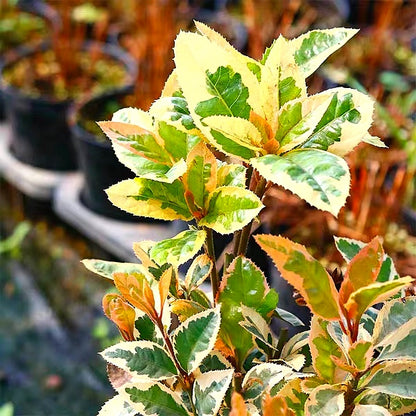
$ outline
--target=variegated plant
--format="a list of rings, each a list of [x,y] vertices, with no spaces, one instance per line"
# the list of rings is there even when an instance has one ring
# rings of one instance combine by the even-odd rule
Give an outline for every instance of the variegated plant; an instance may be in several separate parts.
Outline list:
[[[198,416],[281,415],[402,414],[416,404],[416,390],[399,386],[399,379],[406,378],[406,385],[415,382],[416,357],[410,346],[413,341],[413,298],[389,301],[379,314],[371,305],[387,300],[411,283],[410,277],[399,278],[377,239],[367,245],[339,238],[337,245],[349,264],[339,291],[325,269],[304,248],[281,237],[261,235],[255,239],[274,260],[282,275],[298,290],[313,313],[311,331],[305,331],[286,341],[284,329],[277,337],[269,328],[273,317],[296,325],[304,324],[292,314],[277,307],[279,294],[269,287],[262,271],[245,255],[252,225],[262,208],[262,198],[270,183],[282,185],[318,208],[337,214],[349,193],[349,171],[343,156],[363,140],[383,147],[380,141],[367,133],[372,121],[373,103],[368,97],[354,90],[339,88],[313,96],[306,95],[305,79],[334,51],[343,45],[356,31],[347,28],[313,31],[293,40],[277,39],[258,62],[234,50],[220,35],[201,23],[196,23],[199,33],[179,33],[175,45],[175,68],[161,95],[147,112],[131,108],[118,111],[110,122],[98,123],[112,142],[117,158],[138,176],[111,186],[107,191],[110,200],[120,208],[139,216],[190,222],[189,228],[169,240],[136,242],[134,248],[139,264],[84,260],[85,267],[113,281],[119,293],[105,295],[103,302],[104,313],[117,325],[124,340],[101,353],[108,364],[109,379],[118,394],[104,405],[99,416],[144,415],[193,415]],[[234,233],[233,247],[225,252],[221,268],[215,254],[213,231],[223,234]],[[193,259],[185,276],[180,275],[178,267]],[[209,276],[213,296],[200,287]]]

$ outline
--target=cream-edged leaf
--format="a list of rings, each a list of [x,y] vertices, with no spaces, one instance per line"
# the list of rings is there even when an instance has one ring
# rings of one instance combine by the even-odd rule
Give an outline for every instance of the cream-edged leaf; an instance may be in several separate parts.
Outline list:
[[[127,398],[131,406],[140,414],[144,416],[189,416],[189,412],[187,411],[185,406],[181,401],[179,395],[160,383],[137,383],[126,386],[121,393],[123,396]]]
[[[132,416],[137,415],[137,411],[132,408],[126,399],[126,398],[120,395],[116,395],[105,403],[99,412],[97,416]]]
[[[199,226],[203,226],[211,228],[221,234],[228,234],[243,228],[246,225],[258,214],[263,207],[263,205],[259,198],[252,192],[246,189],[240,187],[224,186],[217,189],[209,195],[207,210],[207,214],[199,221]]]
[[[129,273],[136,272],[143,273],[145,268],[140,264],[134,263],[128,263],[108,261],[96,259],[85,259],[81,261],[86,268],[92,272],[99,275],[109,279],[113,279],[113,273]]]
[[[289,47],[291,50],[295,59],[296,64],[300,66],[306,77],[310,75],[333,53],[343,45],[359,31],[357,29],[339,28],[332,28],[334,29],[313,30],[294,39],[289,41]]]
[[[321,150],[302,149],[289,152],[281,156],[273,155],[268,155],[257,158],[251,159],[251,164],[266,179],[287,189],[296,194],[313,206],[319,209],[328,211],[336,216],[344,204],[349,193],[350,177],[349,169],[347,163],[342,158]]]
[[[185,285],[188,290],[192,289],[192,288],[200,286],[209,275],[213,267],[213,263],[207,254],[202,254],[195,258],[188,270],[185,277]]]
[[[192,394],[197,414],[197,416],[212,416],[216,415],[224,398],[226,392],[231,382],[234,371],[233,369],[228,369],[226,370],[219,370],[202,373],[196,377],[193,388]]]
[[[192,215],[189,211],[188,207],[184,198],[184,189],[182,183],[177,180],[170,184],[138,178],[122,181],[112,186],[106,190],[109,200],[116,206],[135,215],[154,218],[158,219],[171,220],[177,219],[188,220],[192,219]]]
[[[152,380],[163,380],[177,375],[177,370],[172,360],[164,349],[159,345],[153,342],[147,341],[133,341],[129,342],[122,342],[114,345],[104,350],[101,354],[108,362],[128,372],[137,378],[144,382]]]
[[[214,309],[210,309],[195,315],[183,322],[177,329],[174,336],[174,345],[177,359],[182,367],[186,372],[190,373],[196,369],[204,358],[208,355],[213,348],[219,331],[221,318],[220,313],[220,307],[219,305]]]
[[[160,241],[154,245],[150,251],[150,256],[156,263],[161,264],[169,263],[176,267],[184,263],[196,255],[201,248],[205,241],[206,234],[204,230],[190,229],[191,230],[184,231],[169,239]]]
[[[343,413],[345,406],[345,400],[344,396],[345,390],[342,386],[335,386],[327,384],[318,387],[313,390],[308,399],[305,406],[305,416],[339,416]]]
[[[383,407],[376,405],[360,405],[360,404],[355,406],[353,411],[352,416],[391,416],[391,414],[388,410]]]

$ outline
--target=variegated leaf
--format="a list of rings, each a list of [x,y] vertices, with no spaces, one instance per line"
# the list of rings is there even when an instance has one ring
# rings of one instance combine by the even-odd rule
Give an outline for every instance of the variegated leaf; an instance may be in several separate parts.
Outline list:
[[[383,407],[376,405],[356,405],[353,411],[352,416],[391,416],[391,414],[388,410]]]
[[[416,360],[410,361],[389,361],[375,367],[359,386],[359,388],[368,388],[381,393],[398,396],[403,398],[415,400],[416,398]]]
[[[257,196],[249,190],[238,187],[224,186],[217,189],[209,195],[207,210],[207,214],[198,222],[199,226],[204,226],[212,229],[221,234],[226,234],[231,233],[243,228],[246,225],[258,214],[263,207],[263,204]]]
[[[234,117],[223,115],[216,115],[204,118],[204,123],[213,131],[220,134],[221,136],[217,134],[213,134],[214,141],[218,137],[224,137],[231,142],[236,144],[239,146],[247,149],[247,154],[253,154],[256,156],[263,153],[262,144],[262,137],[258,129],[250,121],[243,118]],[[216,147],[228,154],[242,158],[244,158],[239,154],[234,154],[227,148],[223,146],[221,142],[216,143]]]
[[[269,318],[276,306],[278,301],[278,294],[273,290],[269,290],[264,276],[261,270],[249,259],[239,256],[233,261],[225,272],[220,290],[218,301],[222,303],[222,316],[221,337],[228,347],[233,350],[237,361],[242,365],[247,354],[253,346],[252,335],[238,324],[244,319],[241,310],[241,305],[252,308],[261,314],[264,319]]]
[[[301,294],[314,314],[322,317],[328,320],[336,320],[340,319],[340,313],[338,303],[338,295],[333,281],[323,266],[308,253],[305,247],[280,236],[264,235],[256,235],[255,238],[260,247],[271,257],[282,276],[286,280],[298,290]]]
[[[201,248],[205,241],[206,235],[204,230],[191,229],[190,230],[184,231],[171,238],[172,239],[163,240],[155,244],[150,251],[151,258],[158,264],[163,264],[168,263],[176,267],[184,263],[196,255],[196,254]]]
[[[387,338],[391,337],[393,333],[401,328],[404,324],[412,319],[416,316],[416,296],[407,297],[403,300],[399,299],[395,299],[387,302],[380,311],[377,317],[373,335],[373,340],[376,345],[382,342]]]
[[[305,325],[302,320],[292,313],[288,311],[281,308],[276,308],[275,311],[275,316],[280,319],[290,324],[295,327],[303,326]]]
[[[174,337],[174,345],[177,359],[184,370],[189,373],[195,370],[213,348],[219,331],[221,318],[220,313],[220,305],[214,309],[210,309],[195,315],[183,322],[176,331]]]
[[[349,169],[347,163],[341,158],[337,156],[321,150],[299,149],[287,153],[281,156],[275,155],[267,155],[262,157],[251,159],[251,164],[264,178],[289,190],[297,195],[316,208],[324,210],[336,215],[344,204],[349,193],[350,179]]]
[[[152,132],[141,127],[133,124],[111,121],[104,121],[99,123],[99,125],[105,134],[109,137],[111,141],[125,148],[131,152],[154,162],[171,166],[173,161],[172,158],[164,147],[163,141]]]
[[[145,272],[143,266],[139,264],[135,263],[129,263],[115,262],[96,259],[85,259],[81,261],[86,268],[92,272],[109,279],[113,279],[113,275],[115,272],[128,273],[136,272],[143,273]]]
[[[341,254],[347,263],[351,261],[353,257],[357,255],[361,249],[367,245],[365,243],[360,241],[343,237],[338,237],[334,236],[335,243],[338,250]],[[392,258],[385,253],[382,265],[376,280],[382,282],[396,279],[399,277],[397,272],[394,266]]]
[[[122,342],[114,345],[108,348],[101,353],[104,359],[138,378],[143,382],[154,380],[163,380],[177,375],[177,370],[172,360],[164,349],[158,344],[148,341],[134,341],[130,342]]]
[[[217,171],[217,187],[228,186],[245,187],[246,177],[246,168],[242,165],[235,164],[231,164],[219,162],[219,165]]]
[[[359,251],[351,260],[348,264],[344,279],[339,292],[340,302],[345,303],[348,299],[352,292],[356,291],[375,282],[382,266],[384,255],[384,251],[380,241],[377,237]]]
[[[357,399],[360,405],[378,405],[389,410],[390,414],[395,415],[404,415],[409,413],[416,409],[416,400],[402,398],[397,396],[385,394],[368,389],[366,389]]]
[[[285,344],[282,349],[281,354],[281,358],[283,359],[294,354],[303,348],[304,346],[308,344],[309,331],[305,331],[296,334],[291,337]]]
[[[242,386],[245,390],[245,395],[246,399],[253,400],[260,396],[263,392],[270,392],[273,386],[274,386],[283,380],[286,376],[290,375],[293,371],[291,367],[283,365],[271,363],[262,363],[251,368],[245,375]]]
[[[343,413],[345,406],[345,400],[344,396],[345,390],[342,386],[335,386],[327,384],[318,387],[312,391],[305,405],[305,416],[339,416]]]
[[[212,416],[216,415],[224,398],[224,396],[231,382],[234,370],[230,369],[222,370],[206,372],[201,374],[195,379],[192,395],[196,410],[198,416]]]
[[[116,206],[135,215],[159,219],[168,220],[180,219],[185,220],[192,220],[192,215],[189,210],[184,197],[184,189],[182,183],[177,180],[171,184],[141,179],[120,181],[106,190],[109,200]]]
[[[295,416],[295,413],[290,409],[289,409],[287,404],[284,398],[278,396],[272,397],[267,394],[263,402],[262,408],[263,416]]]
[[[367,369],[370,365],[374,350],[372,342],[363,340],[361,340],[356,342],[349,348],[348,355],[351,360],[353,364],[359,371],[363,371]]]
[[[188,270],[186,274],[185,281],[185,285],[188,291],[193,288],[198,287],[205,281],[205,279],[209,276],[213,266],[211,259],[206,254],[202,254],[195,258]]]
[[[302,390],[301,385],[301,378],[295,378],[288,381],[279,391],[277,395],[285,400],[290,410],[293,411],[296,416],[300,416],[304,415],[304,409],[305,405],[308,395]]]
[[[375,361],[394,360],[416,360],[416,316],[405,323],[387,337],[382,340],[378,345],[378,347],[382,347],[380,354]]]
[[[335,357],[343,361],[345,360],[342,351],[335,341],[329,336],[327,329],[329,323],[314,315],[311,322],[311,327],[309,339],[309,344],[312,357],[312,363],[316,373],[323,379],[332,384],[343,381],[347,373],[335,364],[332,357]]]
[[[178,396],[178,395],[165,386],[160,383],[135,383],[124,388],[123,394],[128,400],[131,406],[139,413],[144,416],[189,416],[188,412]]]
[[[126,399],[126,398],[120,395],[116,395],[105,403],[99,412],[97,416],[133,416],[137,415],[137,411],[132,408]]]
[[[217,182],[217,162],[215,157],[205,144],[201,142],[188,154],[187,161],[187,171],[183,178],[183,182],[186,188],[186,192],[191,194],[190,196],[192,199],[191,203],[195,211],[200,211],[204,212],[206,207],[209,194],[215,190]]]
[[[342,46],[359,31],[357,29],[333,28],[334,29],[314,30],[309,32],[294,39],[289,41],[289,46],[292,51],[296,62],[302,69],[306,77],[310,75],[333,53]]]
[[[373,305],[384,301],[397,293],[402,289],[412,283],[414,279],[410,277],[404,277],[393,281],[383,282],[377,282],[352,292],[344,306],[350,317],[354,317],[354,319],[358,321],[366,310]]]
[[[149,113],[140,109],[130,107],[126,108],[122,108],[114,113],[111,121],[116,122],[132,124],[146,130],[151,131],[153,130],[154,124],[153,119]]]
[[[260,350],[264,352],[267,357],[272,357],[274,352],[277,347],[277,341],[275,337],[271,331],[269,326],[266,320],[257,312],[253,309],[242,305],[241,310],[243,317],[243,321],[240,322],[240,325],[255,337],[256,344]]]
[[[171,309],[172,313],[176,314],[181,322],[183,322],[194,315],[204,311],[205,307],[194,301],[185,299],[177,299],[172,302]]]

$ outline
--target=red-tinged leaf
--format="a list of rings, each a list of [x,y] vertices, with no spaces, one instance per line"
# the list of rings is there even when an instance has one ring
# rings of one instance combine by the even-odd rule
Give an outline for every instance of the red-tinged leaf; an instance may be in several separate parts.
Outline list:
[[[231,411],[229,415],[230,416],[248,416],[248,412],[247,407],[244,401],[244,399],[242,395],[236,392],[233,392],[231,400]]]
[[[283,397],[275,396],[277,397],[272,397],[267,393],[263,402],[263,416],[293,416],[296,414],[291,410],[289,409],[285,400]]]
[[[305,247],[280,236],[264,235],[257,235],[255,238],[257,242],[266,253],[271,257],[282,276],[286,280],[299,291],[313,313],[327,320],[339,320],[341,315],[338,304],[338,295],[333,280],[322,265],[308,253]]]
[[[170,267],[168,269],[164,271],[159,281],[158,285],[160,300],[160,316],[162,316],[165,303],[168,295],[173,273],[173,269],[174,268]]]
[[[112,321],[116,324],[119,329],[121,334],[125,340],[130,341],[134,340],[134,334],[135,312],[134,308],[125,301],[120,295],[116,294],[106,294],[103,298],[102,304],[105,315]]]
[[[374,350],[372,342],[367,341],[363,340],[359,340],[354,343],[349,349],[348,354],[351,360],[355,366],[359,371],[363,371],[367,369],[370,365]]]
[[[384,257],[384,251],[380,241],[377,236],[367,245],[356,254],[349,263],[345,275],[345,277],[340,289],[340,300],[343,304],[346,303],[351,293],[365,286],[367,286],[375,282],[380,271]]]
[[[150,318],[155,319],[157,318],[157,313],[155,309],[155,302],[153,293],[146,278],[143,274],[137,273],[128,274],[126,273],[115,273],[113,276],[115,285],[123,297],[134,306],[146,313]]]
[[[107,373],[110,383],[115,390],[119,389],[125,385],[131,382],[133,377],[130,373],[125,370],[110,363],[107,363]]]

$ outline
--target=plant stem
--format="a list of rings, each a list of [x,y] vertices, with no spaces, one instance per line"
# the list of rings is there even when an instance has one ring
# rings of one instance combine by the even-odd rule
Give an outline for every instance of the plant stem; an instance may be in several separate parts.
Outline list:
[[[213,263],[213,265],[210,276],[214,305],[216,302],[216,298],[218,293],[219,287],[219,279],[217,270],[216,265],[216,259],[214,246],[213,233],[212,229],[208,228],[204,228],[206,232],[206,240],[205,249],[206,253],[209,257]]]
[[[245,255],[248,246],[248,242],[250,237],[252,228],[253,220],[242,229],[241,234],[237,255]],[[256,185],[254,192],[261,200],[265,192],[267,181],[261,176]]]

